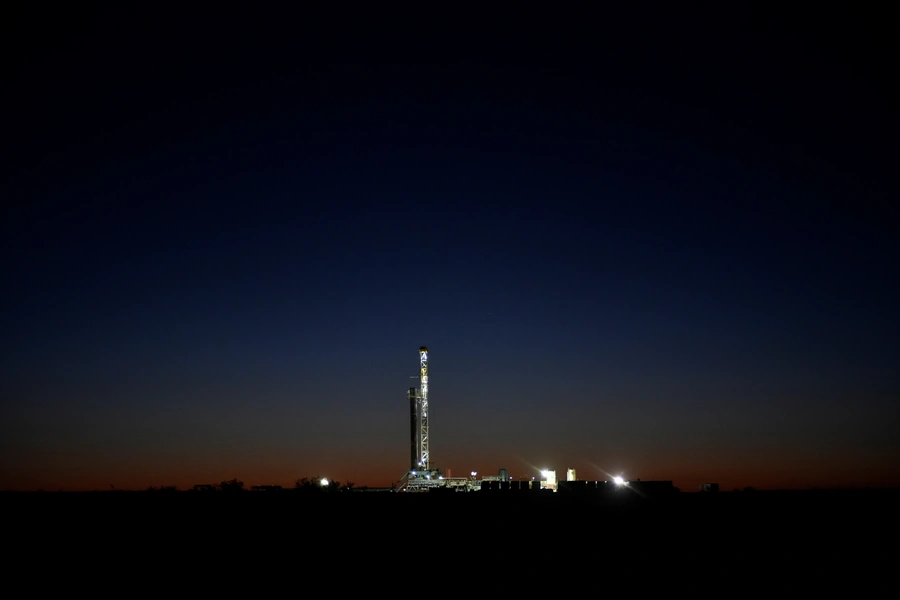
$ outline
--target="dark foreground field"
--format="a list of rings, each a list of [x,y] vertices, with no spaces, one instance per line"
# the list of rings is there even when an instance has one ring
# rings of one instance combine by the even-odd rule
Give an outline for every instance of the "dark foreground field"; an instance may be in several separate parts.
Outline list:
[[[631,585],[699,585],[705,581],[730,581],[728,590],[739,591],[749,578],[800,578],[807,592],[847,577],[866,577],[855,585],[867,586],[875,576],[889,571],[898,530],[899,491],[680,493],[664,499],[629,497],[602,498],[549,493],[527,494],[486,493],[452,494],[340,493],[305,494],[286,490],[279,492],[53,492],[0,494],[0,501],[9,525],[5,542],[19,560],[48,560],[84,574],[85,563],[97,570],[112,564],[181,572],[189,579],[206,570],[218,577],[264,571],[272,577],[313,577],[321,570],[335,586],[394,587],[400,577],[443,579],[472,571],[472,577],[507,574],[515,581],[538,583],[545,577],[575,576],[602,581],[642,573]]]
[[[86,492],[0,492],[1,507],[9,514],[39,516],[43,526],[74,524],[88,520],[98,525],[110,523],[157,523],[163,526],[218,519],[236,526],[277,527],[292,523],[325,526],[332,530],[351,529],[358,532],[419,528],[439,530],[468,525],[472,531],[508,531],[529,536],[538,532],[578,530],[586,535],[600,535],[611,528],[673,527],[717,538],[742,527],[794,526],[839,527],[877,527],[900,508],[900,490],[812,491],[765,491],[704,493],[677,493],[649,499],[627,492],[605,495],[552,493],[480,492],[450,494],[370,492],[301,493],[291,490],[271,492],[140,492],[118,491]]]

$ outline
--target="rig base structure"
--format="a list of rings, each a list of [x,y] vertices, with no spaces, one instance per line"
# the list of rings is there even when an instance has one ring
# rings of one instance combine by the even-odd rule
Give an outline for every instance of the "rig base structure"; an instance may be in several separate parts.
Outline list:
[[[426,492],[437,489],[446,489],[458,492],[466,492],[477,491],[481,489],[481,483],[474,478],[458,477],[445,477],[438,471],[423,472],[419,471],[409,471],[401,480],[396,488],[397,492]]]

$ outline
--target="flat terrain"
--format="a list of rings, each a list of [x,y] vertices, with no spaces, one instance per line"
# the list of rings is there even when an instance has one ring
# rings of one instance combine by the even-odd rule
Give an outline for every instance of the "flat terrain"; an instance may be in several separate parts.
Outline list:
[[[656,498],[643,498],[627,492],[605,495],[493,491],[465,493],[405,493],[371,492],[305,493],[288,489],[274,492],[140,492],[118,491],[86,492],[0,492],[0,502],[5,510],[18,515],[40,515],[42,523],[64,525],[90,516],[98,522],[144,520],[170,522],[227,515],[232,522],[258,522],[273,525],[281,521],[335,519],[331,527],[351,525],[375,529],[426,520],[422,527],[438,527],[461,521],[484,527],[511,521],[517,531],[529,531],[544,521],[575,523],[580,531],[593,532],[596,528],[641,526],[648,523],[673,525],[695,523],[697,527],[733,527],[778,524],[829,526],[876,524],[900,508],[900,490],[818,491],[767,491],[704,493],[678,493]],[[531,523],[514,522],[522,517]]]
[[[860,590],[871,584],[873,576],[892,572],[893,554],[885,552],[897,537],[899,491],[677,493],[665,499],[649,500],[631,495],[605,499],[556,493],[477,492],[466,494],[320,493],[283,492],[49,492],[0,494],[0,506],[7,518],[6,546],[13,549],[10,573],[29,572],[38,563],[58,577],[93,578],[93,586],[113,575],[128,583],[166,577],[212,585],[220,578],[233,577],[242,586],[254,581],[313,580],[326,573],[329,587],[377,592],[396,589],[407,575],[418,582],[461,579],[464,587],[509,576],[509,581],[531,589],[547,579],[606,582],[625,578],[630,586],[672,589],[707,585],[736,592],[761,578],[787,582],[807,595],[812,589],[831,593],[833,581],[860,578]],[[137,570],[141,575],[116,575]]]

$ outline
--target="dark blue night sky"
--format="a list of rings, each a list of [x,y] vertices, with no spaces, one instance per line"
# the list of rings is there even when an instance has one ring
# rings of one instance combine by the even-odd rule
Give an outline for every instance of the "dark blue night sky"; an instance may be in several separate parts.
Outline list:
[[[603,478],[603,471],[650,479],[671,479],[685,491],[712,480],[726,488],[900,485],[900,413],[896,184],[897,104],[889,94],[887,41],[879,15],[754,11],[692,14],[657,8],[538,14],[516,4],[489,13],[377,13],[361,8],[346,13],[165,14],[156,7],[21,12],[7,24],[18,40],[4,121],[3,328],[0,489],[104,489],[215,482],[236,477],[254,486],[319,474],[359,484],[387,485],[405,473],[408,448],[406,388],[416,384],[418,346],[431,349],[432,456],[440,468],[531,477],[537,468],[577,469],[581,478]]]

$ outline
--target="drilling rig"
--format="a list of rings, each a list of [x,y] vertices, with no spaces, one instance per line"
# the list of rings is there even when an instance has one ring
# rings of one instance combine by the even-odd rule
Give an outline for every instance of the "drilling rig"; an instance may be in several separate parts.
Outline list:
[[[422,345],[419,349],[419,388],[409,388],[407,395],[410,408],[410,465],[408,471],[401,480],[401,489],[405,491],[420,491],[445,485],[444,478],[438,469],[434,468],[431,460],[430,449],[429,422],[429,411],[428,348]]]

